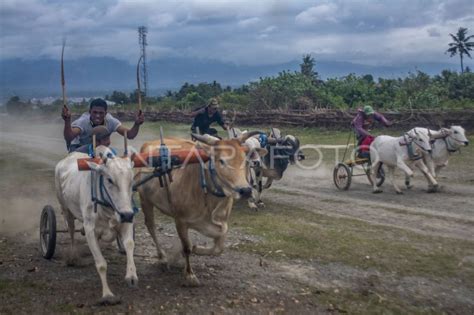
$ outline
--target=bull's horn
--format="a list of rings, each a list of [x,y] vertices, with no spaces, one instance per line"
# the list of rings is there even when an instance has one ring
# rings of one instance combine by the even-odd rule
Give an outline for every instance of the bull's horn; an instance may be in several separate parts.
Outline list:
[[[253,136],[256,135],[263,133],[262,131],[250,131],[252,132],[248,132],[241,135],[239,139],[241,143],[243,143],[248,139]]]
[[[104,164],[106,164],[108,159],[107,155],[106,155],[101,152],[100,151],[99,155],[102,160]]]
[[[196,139],[197,141],[210,145],[215,145],[219,139],[206,134],[205,135],[195,134],[197,133],[192,133],[192,137]]]

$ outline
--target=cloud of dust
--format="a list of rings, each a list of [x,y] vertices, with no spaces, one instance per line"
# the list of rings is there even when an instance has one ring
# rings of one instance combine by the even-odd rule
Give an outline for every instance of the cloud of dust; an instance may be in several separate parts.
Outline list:
[[[57,209],[57,203],[54,188],[54,166],[66,153],[65,144],[62,138],[62,125],[60,120],[54,121],[23,120],[8,116],[2,116],[0,120],[0,171],[1,175],[0,180],[0,236],[13,236],[21,234],[32,240],[38,241],[39,220],[42,208],[47,204],[51,204]],[[60,215],[59,211],[55,214]]]
[[[54,166],[67,154],[65,142],[63,138],[63,120],[58,115],[50,120],[43,118],[20,119],[10,116],[0,116],[0,182],[0,236],[10,237],[21,234],[26,237],[30,236],[32,241],[37,241],[41,211],[47,203],[55,207],[58,225],[61,225],[62,219],[55,192],[54,181]],[[159,133],[148,131],[142,127],[137,138],[129,141],[129,146],[138,150],[145,141],[155,140],[159,139]],[[112,145],[120,154],[123,149],[123,137],[114,132],[111,139]],[[125,126],[129,127],[134,123],[124,122]],[[165,135],[170,135],[171,130]]]

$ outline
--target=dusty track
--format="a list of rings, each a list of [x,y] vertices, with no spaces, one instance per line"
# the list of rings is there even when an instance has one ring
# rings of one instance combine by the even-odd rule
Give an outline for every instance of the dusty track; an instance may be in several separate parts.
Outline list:
[[[64,145],[58,133],[58,125],[42,126],[41,132],[33,133],[34,127],[1,129],[1,158],[0,203],[0,313],[116,312],[149,313],[271,313],[330,313],[347,311],[325,302],[321,297],[329,293],[334,294],[343,289],[370,294],[379,302],[393,294],[403,297],[408,303],[426,305],[428,310],[462,313],[474,311],[474,291],[455,280],[433,280],[420,277],[396,277],[392,274],[375,270],[364,270],[338,263],[328,264],[317,261],[289,259],[277,260],[233,249],[240,244],[259,243],[261,239],[243,232],[240,228],[231,227],[226,251],[219,257],[192,257],[192,264],[203,285],[198,288],[183,288],[182,262],[179,252],[179,242],[170,220],[159,221],[160,237],[173,260],[168,272],[155,265],[155,252],[140,215],[138,219],[136,260],[140,285],[135,291],[127,288],[123,279],[125,272],[125,258],[116,252],[115,245],[104,245],[106,258],[109,262],[108,277],[112,290],[122,298],[122,304],[106,308],[95,305],[100,293],[100,284],[93,262],[83,238],[79,236],[82,259],[77,267],[66,267],[65,263],[69,241],[66,235],[59,235],[56,256],[51,262],[41,259],[37,244],[37,226],[42,206],[47,203],[56,204],[53,185],[53,167],[64,154]],[[331,169],[327,166],[310,172],[291,167],[282,181],[276,182],[273,188],[264,194],[264,200],[272,200],[272,205],[260,211],[271,212],[279,203],[330,216],[354,218],[371,224],[392,227],[427,235],[474,241],[474,187],[471,183],[472,173],[463,173],[456,169],[442,175],[448,178],[460,178],[457,182],[445,180],[443,189],[438,194],[426,194],[424,181],[416,180],[414,189],[401,196],[395,194],[389,183],[384,184],[385,193],[377,195],[372,194],[365,177],[355,180],[349,191],[340,192],[333,186]],[[199,244],[207,241],[194,232],[193,239]],[[236,211],[247,211],[244,204],[240,204]],[[58,210],[58,222],[62,227],[62,219]],[[142,138],[154,138],[150,133]],[[371,293],[376,289],[382,296]]]
[[[418,180],[414,181],[415,187],[411,190],[405,190],[403,195],[396,195],[390,181],[386,182],[383,186],[385,190],[383,194],[373,194],[365,176],[355,179],[348,191],[338,191],[332,182],[332,171],[329,167],[317,169],[313,171],[304,171],[292,166],[284,178],[274,185],[276,189],[267,191],[266,198],[298,206],[308,210],[329,215],[349,217],[358,219],[373,223],[392,226],[432,235],[463,239],[474,241],[474,186],[453,182],[446,182],[446,176],[455,177],[460,175],[452,171],[446,175],[442,173],[440,193],[432,194],[426,193],[426,182],[421,174],[417,174]],[[397,178],[398,185],[403,185],[403,178]],[[471,178],[474,179],[474,174],[470,174]]]

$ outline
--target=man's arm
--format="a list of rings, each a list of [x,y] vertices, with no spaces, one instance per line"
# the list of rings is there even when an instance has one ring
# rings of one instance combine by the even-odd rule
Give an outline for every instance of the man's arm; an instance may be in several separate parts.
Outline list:
[[[224,130],[227,130],[228,129],[228,125],[224,122],[220,113],[218,112],[217,111],[216,116],[217,114],[216,121]]]
[[[193,118],[200,114],[205,113],[205,111],[206,107],[201,107],[203,108],[199,108],[195,110],[192,112],[191,113],[191,117]]]
[[[144,120],[144,115],[142,111],[139,111],[136,116],[136,119],[134,124],[131,129],[126,128],[122,125],[119,126],[116,131],[123,136],[127,131],[127,138],[131,140],[132,139],[134,139],[137,135],[139,131],[140,125],[143,124]]]
[[[69,143],[81,133],[81,129],[76,127],[72,127],[71,124],[71,115],[69,110],[67,107],[63,107],[62,113],[62,117],[65,123],[64,124],[64,128],[63,132],[64,138],[65,139],[67,143]]]
[[[385,125],[387,127],[392,125],[392,122],[391,122],[387,119],[381,114],[380,113],[376,113],[375,112],[374,117],[377,121],[379,121]]]

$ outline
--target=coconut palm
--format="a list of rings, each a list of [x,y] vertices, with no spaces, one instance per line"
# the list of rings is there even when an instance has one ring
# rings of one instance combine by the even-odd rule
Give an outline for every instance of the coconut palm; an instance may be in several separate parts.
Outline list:
[[[467,55],[470,59],[471,57],[470,52],[474,46],[474,42],[468,40],[474,37],[474,35],[467,36],[467,28],[460,27],[457,32],[456,35],[450,34],[454,42],[449,43],[450,48],[445,53],[450,53],[450,57],[452,57],[458,53],[459,53],[460,57],[461,67],[461,72],[464,73],[463,60],[463,55]]]

